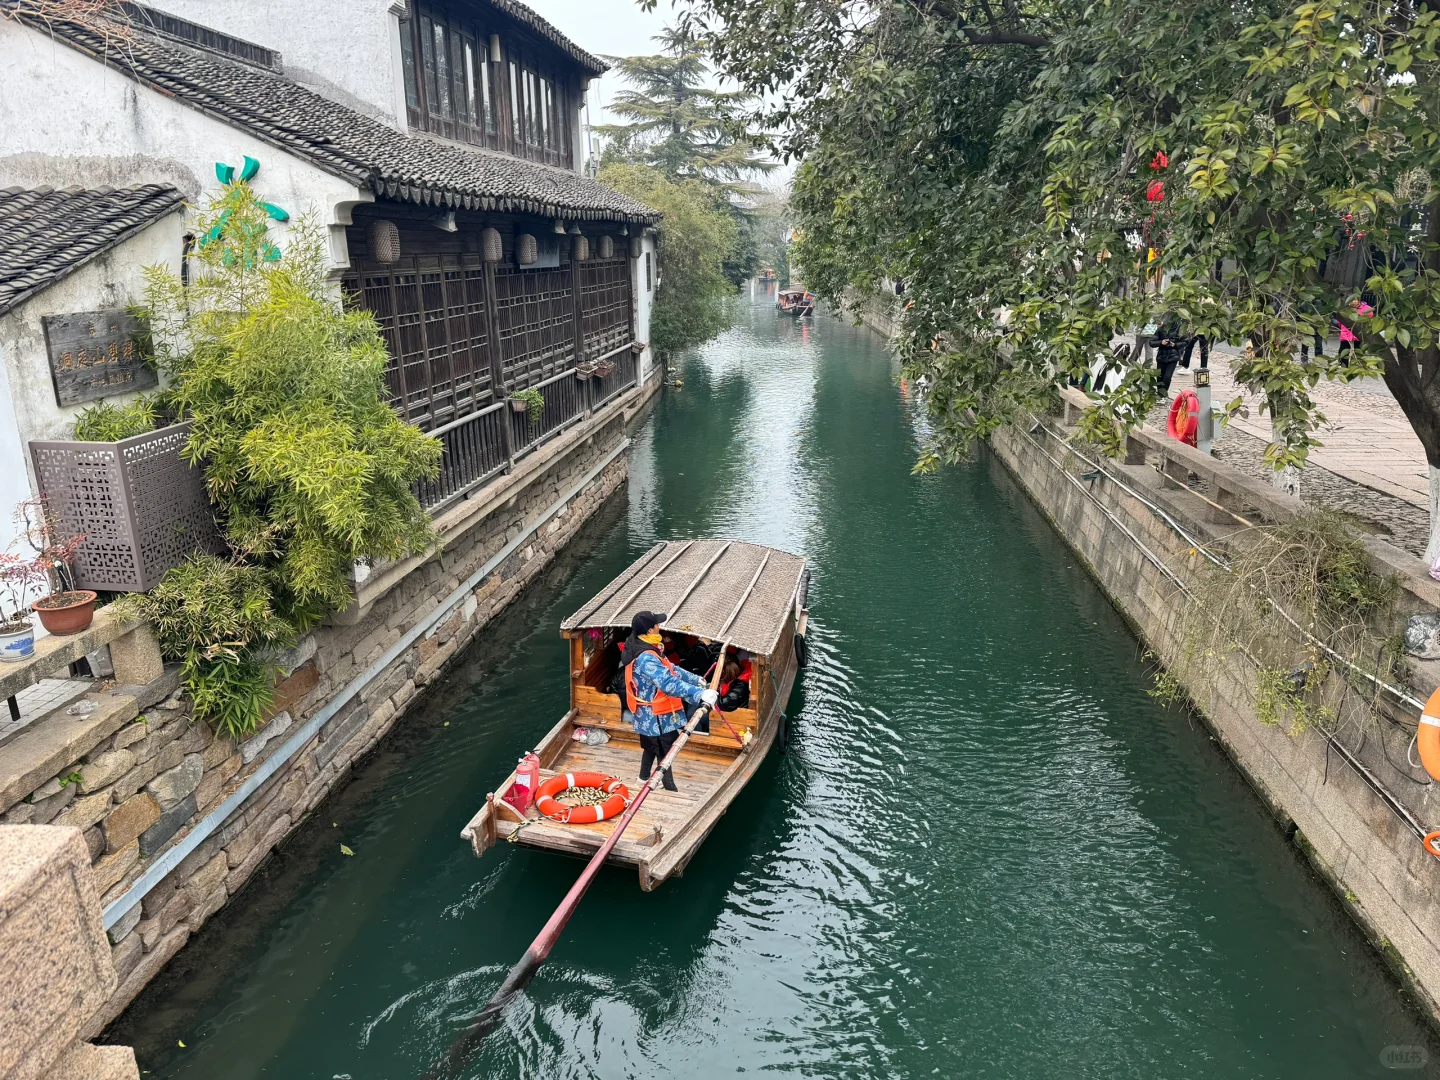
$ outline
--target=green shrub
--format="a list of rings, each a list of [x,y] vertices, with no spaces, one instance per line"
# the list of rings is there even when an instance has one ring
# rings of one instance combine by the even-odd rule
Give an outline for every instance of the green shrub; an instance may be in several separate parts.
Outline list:
[[[122,405],[101,401],[82,410],[75,423],[75,439],[83,441],[113,442],[154,430],[161,415],[157,395],[141,395]]]
[[[152,592],[126,595],[115,604],[123,613],[150,619],[163,655],[182,662],[182,677],[195,703],[197,714],[233,737],[242,737],[255,729],[273,698],[273,677],[265,657],[294,643],[296,627],[273,608],[271,572],[261,567],[210,555],[197,555],[169,571]]]
[[[245,182],[237,182],[201,217],[196,280],[187,286],[163,267],[147,269],[146,313],[157,362],[170,380],[169,401],[192,425],[185,456],[203,467],[207,491],[234,557],[230,560],[194,560],[171,572],[150,597],[149,614],[162,628],[162,649],[186,663],[186,683],[202,715],[240,735],[259,721],[261,705],[265,647],[288,640],[353,599],[348,575],[355,561],[395,559],[428,550],[437,542],[432,522],[411,491],[415,482],[437,472],[442,446],[399,417],[386,401],[383,377],[389,354],[370,313],[344,310],[328,290],[325,241],[312,216],[298,220],[283,257],[268,237],[267,210]],[[211,596],[229,598],[212,612]]]

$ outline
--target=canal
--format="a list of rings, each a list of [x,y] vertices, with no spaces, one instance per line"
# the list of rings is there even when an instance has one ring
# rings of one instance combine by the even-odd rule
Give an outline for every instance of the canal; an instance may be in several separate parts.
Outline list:
[[[473,1078],[824,1077],[1293,1078],[1382,1076],[1387,1045],[1436,1046],[1335,899],[1309,870],[1194,717],[1154,702],[1137,640],[1013,482],[990,457],[917,479],[909,475],[923,421],[874,335],[834,318],[792,321],[762,291],[741,299],[738,325],[679,365],[684,389],[669,389],[633,443],[630,485],[422,703],[108,1032],[107,1040],[131,1044],[153,1080],[409,1080],[420,1075],[516,960],[578,872],[580,863],[504,844],[477,861],[457,834],[493,782],[567,707],[566,658],[557,623],[658,538],[718,535],[803,551],[813,563],[811,662],[790,702],[793,736],[787,753],[774,752],[681,878],[644,895],[630,870],[602,873],[541,974],[471,1067]]]

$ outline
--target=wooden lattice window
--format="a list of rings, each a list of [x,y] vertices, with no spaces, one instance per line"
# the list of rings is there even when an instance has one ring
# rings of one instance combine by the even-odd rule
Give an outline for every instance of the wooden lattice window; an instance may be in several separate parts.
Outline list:
[[[412,12],[400,21],[401,57],[409,125],[449,138],[564,167],[571,166],[573,79],[559,75],[551,65],[540,60],[507,36],[502,36],[503,63],[492,62],[489,45],[490,27],[463,12],[411,3]]]
[[[591,357],[601,355],[631,342],[631,277],[628,257],[623,255],[618,258],[581,262],[582,314],[585,355]]]
[[[395,265],[383,267],[361,265],[343,284],[356,302],[374,314],[392,357],[385,374],[391,402],[403,418],[427,431],[486,406],[493,396],[483,265],[477,254],[404,257]]]
[[[520,269],[499,266],[495,272],[496,323],[505,386],[511,390],[523,388],[555,373],[574,356],[574,320],[570,272],[568,267],[548,269]]]

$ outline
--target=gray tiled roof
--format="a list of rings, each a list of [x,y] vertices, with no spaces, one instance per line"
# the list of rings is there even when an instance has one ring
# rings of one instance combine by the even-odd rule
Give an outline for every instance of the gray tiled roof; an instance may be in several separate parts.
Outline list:
[[[181,205],[184,196],[177,189],[159,184],[117,189],[24,189],[16,187],[0,190],[0,315],[4,313]]]
[[[484,0],[488,4],[510,16],[560,48],[594,74],[599,75],[609,70],[609,65],[579,47],[533,10],[517,0]]]
[[[19,15],[41,33],[52,34],[78,50],[155,89],[385,197],[441,207],[586,219],[654,223],[662,216],[657,211],[574,172],[419,135],[410,137],[272,72],[191,48],[133,26],[121,37],[108,37],[86,26],[51,18],[42,23],[32,16]]]

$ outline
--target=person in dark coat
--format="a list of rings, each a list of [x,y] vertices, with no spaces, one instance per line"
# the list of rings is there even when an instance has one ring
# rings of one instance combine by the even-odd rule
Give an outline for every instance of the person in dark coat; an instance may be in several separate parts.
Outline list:
[[[1193,346],[1193,339],[1185,334],[1185,326],[1177,313],[1167,312],[1150,344],[1156,351],[1157,377],[1157,390],[1161,396],[1167,396],[1176,366],[1182,363],[1188,368],[1190,350]]]

